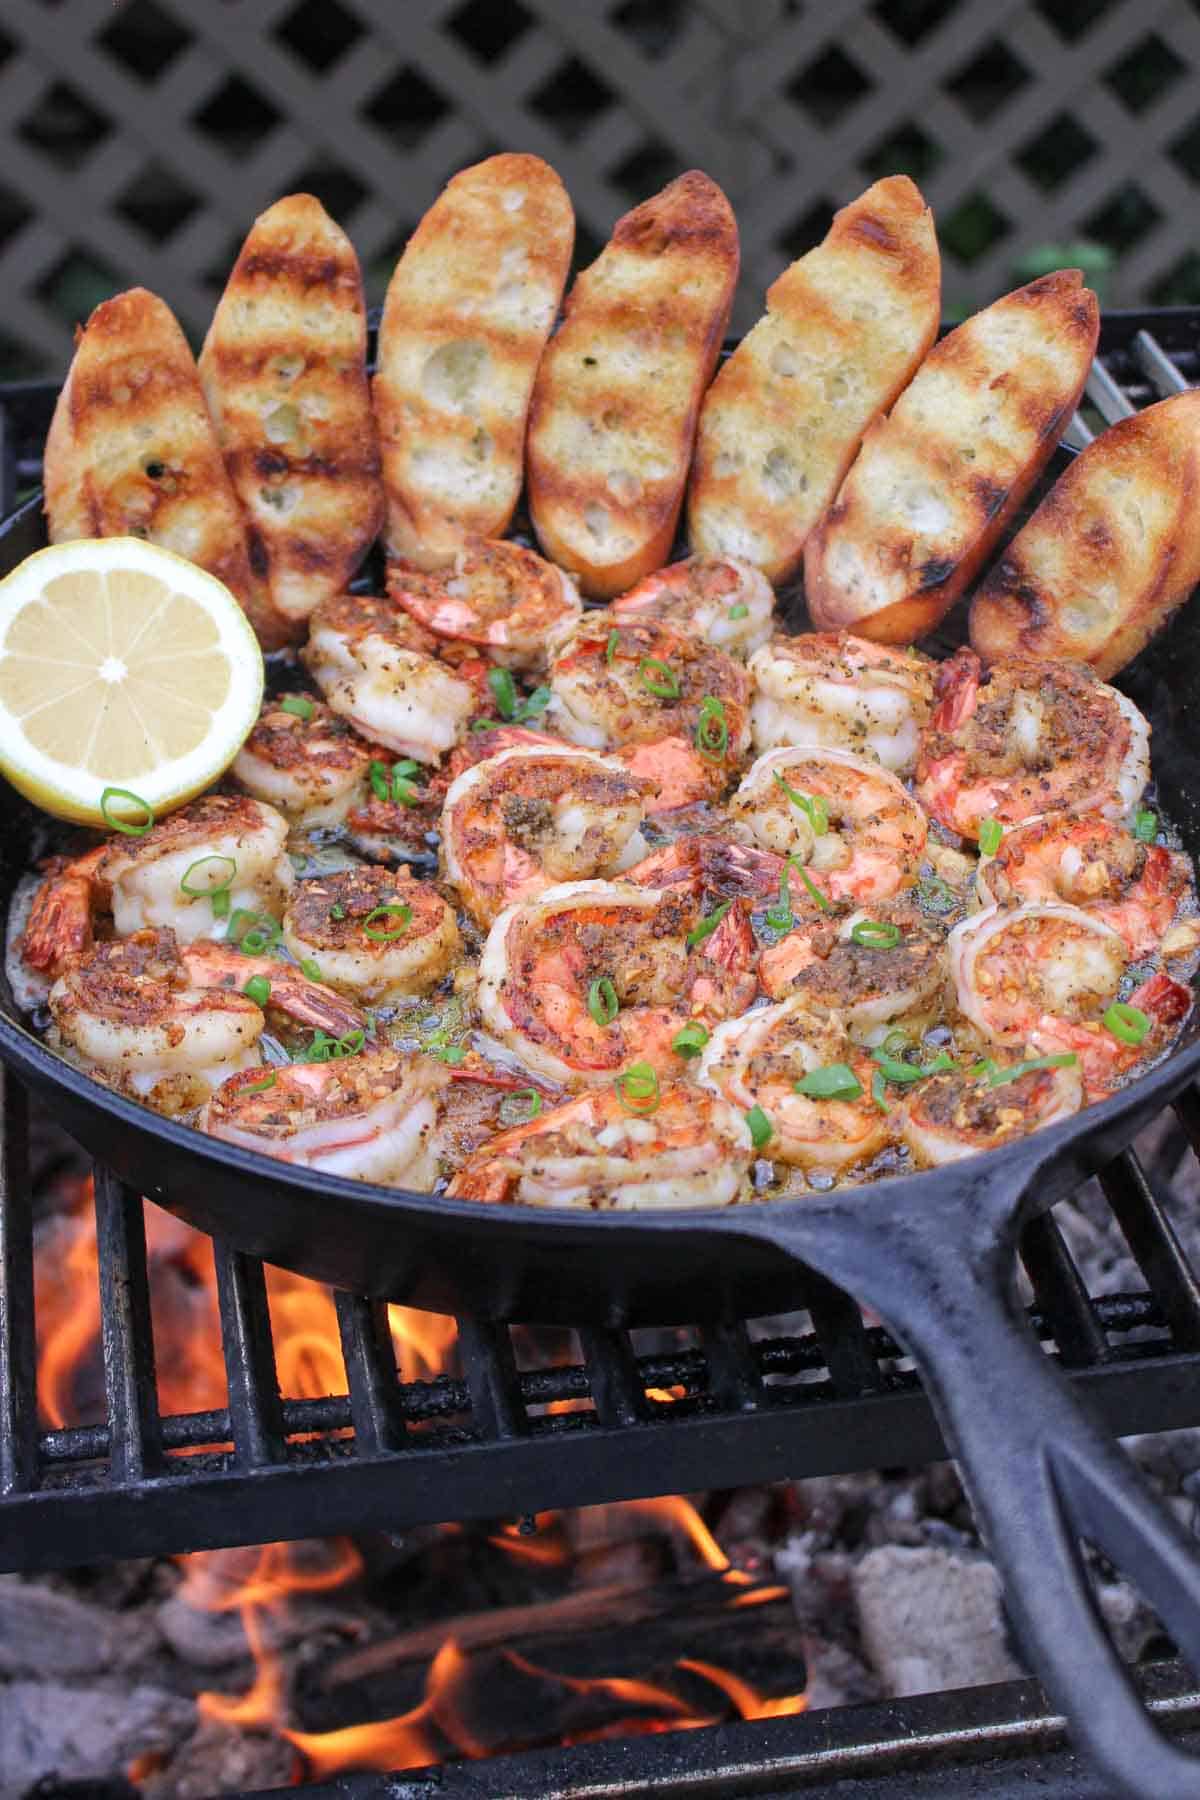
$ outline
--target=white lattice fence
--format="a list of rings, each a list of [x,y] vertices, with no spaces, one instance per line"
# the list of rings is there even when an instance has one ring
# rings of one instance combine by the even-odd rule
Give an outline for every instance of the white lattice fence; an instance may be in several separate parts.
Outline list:
[[[501,146],[534,150],[556,163],[579,212],[581,257],[590,255],[621,211],[685,167],[703,166],[727,188],[742,225],[744,275],[736,325],[752,320],[777,269],[824,233],[830,210],[878,174],[902,168],[917,176],[936,207],[946,255],[947,299],[963,307],[1001,291],[1022,254],[1044,242],[1096,239],[1118,253],[1110,299],[1200,298],[1200,252],[1193,229],[1200,169],[1200,16],[1188,0],[707,0],[116,0],[3,0],[0,24],[0,367],[61,366],[74,322],[104,293],[138,280],[162,293],[198,334],[250,218],[281,193],[304,186],[318,193],[356,240],[375,299],[412,224],[453,170]]]

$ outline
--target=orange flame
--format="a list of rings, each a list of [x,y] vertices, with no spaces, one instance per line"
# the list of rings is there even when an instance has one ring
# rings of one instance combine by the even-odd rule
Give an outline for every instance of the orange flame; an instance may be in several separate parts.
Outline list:
[[[806,1697],[803,1693],[774,1698],[764,1697],[749,1683],[730,1671],[695,1659],[678,1659],[676,1666],[696,1674],[715,1685],[731,1699],[741,1718],[748,1720],[795,1715],[805,1710],[807,1703]]]

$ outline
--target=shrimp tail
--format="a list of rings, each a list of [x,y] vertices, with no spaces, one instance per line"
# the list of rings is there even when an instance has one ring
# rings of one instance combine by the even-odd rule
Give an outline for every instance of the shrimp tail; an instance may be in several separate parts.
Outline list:
[[[515,1173],[512,1168],[501,1162],[485,1162],[479,1161],[462,1169],[451,1181],[446,1190],[447,1197],[490,1203],[502,1203],[511,1198],[515,1180]]]
[[[1193,996],[1191,988],[1160,971],[1152,975],[1131,994],[1129,1003],[1145,1012],[1164,1027],[1173,1027],[1186,1017],[1191,1008]]]
[[[58,856],[48,863],[45,876],[34,897],[20,945],[20,954],[28,967],[57,976],[69,962],[78,960],[92,948],[94,940],[92,919],[96,874],[108,846],[101,846],[76,860]]]
[[[977,704],[982,665],[977,653],[964,646],[939,667],[935,681],[936,704],[931,719],[932,730],[949,733],[958,730],[973,714]]]
[[[248,956],[213,943],[198,942],[185,947],[181,953],[190,980],[200,988],[224,987],[244,991],[247,982],[257,976],[270,983],[269,1004],[297,1022],[340,1038],[355,1030],[365,1030],[365,1015],[329,986],[306,979],[285,962],[267,957]]]

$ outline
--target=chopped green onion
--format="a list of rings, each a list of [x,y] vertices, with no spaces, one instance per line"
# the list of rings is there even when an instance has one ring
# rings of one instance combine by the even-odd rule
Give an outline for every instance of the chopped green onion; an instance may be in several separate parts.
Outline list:
[[[297,1062],[320,1063],[343,1059],[359,1053],[364,1047],[366,1035],[362,1028],[357,1028],[339,1038],[330,1038],[321,1028],[315,1031],[311,1044],[306,1050],[295,1057]]]
[[[265,914],[238,907],[231,915],[224,940],[233,943],[243,954],[254,956],[266,954],[274,945],[280,936],[280,927],[277,921]]]
[[[369,765],[369,774],[370,784],[377,799],[385,802],[389,797],[389,785],[386,765],[381,760],[372,760]]]
[[[917,886],[917,895],[919,903],[936,913],[945,913],[952,910],[957,904],[957,898],[951,886],[939,875],[933,874],[920,879]]]
[[[155,814],[150,805],[130,790],[109,786],[102,791],[99,804],[103,818],[110,828],[125,835],[140,836],[145,835],[155,823]],[[116,817],[111,809],[113,799],[128,801],[146,815],[143,823],[135,824]]]
[[[1025,1060],[1002,1069],[993,1064],[987,1076],[990,1087],[996,1087],[1010,1083],[1031,1072],[1042,1070],[1077,1066],[1078,1058],[1075,1053],[1064,1053]]]
[[[411,906],[405,903],[383,903],[373,909],[362,922],[363,934],[373,941],[381,943],[392,942],[403,936],[411,923],[413,915]],[[372,922],[385,920],[393,916],[397,922],[393,928],[372,929]]]
[[[884,1047],[880,1046],[872,1051],[872,1056],[886,1080],[899,1083],[912,1083],[924,1078],[928,1071],[916,1065],[905,1062],[890,1054]]]
[[[299,965],[302,974],[310,981],[320,983],[323,979],[321,968],[313,958],[302,959]]]
[[[306,722],[312,719],[315,710],[314,703],[307,696],[299,695],[287,696],[281,703],[281,710]]]
[[[774,930],[784,932],[790,930],[794,922],[794,915],[791,903],[790,886],[790,870],[794,865],[789,858],[784,863],[780,877],[780,886],[778,899],[764,914],[766,923]]]
[[[487,682],[502,718],[506,720],[512,720],[518,704],[516,685],[513,676],[507,669],[493,668],[488,671]]]
[[[616,656],[620,641],[620,633],[617,628],[613,628],[609,631],[605,651],[605,663],[611,666]]]
[[[450,1066],[458,1066],[465,1060],[467,1053],[466,1049],[461,1046],[451,1044],[434,1050],[433,1054],[444,1063]]]
[[[930,1062],[922,1065],[922,1074],[929,1075],[945,1072],[951,1072],[957,1070],[958,1065],[945,1050],[939,1050]]]
[[[267,978],[257,974],[247,982],[243,989],[244,994],[261,1007],[265,1007],[269,1000],[271,992],[271,984]]]
[[[890,1114],[891,1108],[886,1097],[886,1079],[881,1069],[877,1069],[873,1074],[871,1088],[872,1098],[876,1106],[885,1114]]]
[[[1140,808],[1135,815],[1133,830],[1134,836],[1143,843],[1154,843],[1158,828],[1158,817],[1155,812]]]
[[[592,980],[589,988],[587,1002],[589,1014],[598,1026],[605,1027],[612,1023],[619,1011],[619,1000],[613,982],[606,976]]]
[[[330,919],[336,922],[342,922],[346,917],[346,909],[341,903],[335,902],[330,908],[329,915]]]
[[[533,1088],[526,1088],[507,1095],[501,1103],[500,1113],[502,1122],[508,1126],[527,1123],[537,1118],[543,1110],[543,1103],[541,1094]],[[528,1109],[522,1116],[513,1118],[511,1108],[522,1104],[527,1105]]]
[[[981,821],[978,836],[979,849],[984,856],[994,856],[999,850],[1003,836],[1003,828],[995,818],[988,818]]]
[[[695,927],[687,934],[685,942],[688,949],[694,949],[715,931],[732,905],[732,900],[726,900],[716,907],[713,912],[703,917]]]
[[[972,1079],[981,1079],[986,1078],[990,1081],[993,1074],[997,1072],[998,1066],[992,1057],[984,1057],[972,1065],[967,1072]]]
[[[823,911],[827,912],[831,910],[831,903],[829,899],[815,884],[808,875],[805,869],[797,864],[793,864],[805,887],[815,904]]]
[[[860,946],[881,949],[893,949],[901,940],[901,930],[893,923],[867,919],[856,922],[852,927],[850,934],[852,941]]]
[[[747,604],[740,602],[729,608],[727,616],[730,621],[736,621],[748,616],[749,610]]]
[[[224,919],[229,917],[231,905],[231,896],[229,887],[224,887],[213,891],[210,897],[212,911],[214,918]]]
[[[539,685],[533,691],[519,706],[514,715],[514,722],[524,723],[538,716],[546,710],[552,698],[552,691],[549,686]]]
[[[236,858],[218,853],[211,853],[196,860],[185,870],[179,885],[182,892],[190,897],[214,897],[217,893],[227,892],[237,872]],[[194,872],[210,863],[228,865],[228,874],[221,880],[210,885],[190,885],[190,880]]]
[[[854,1100],[864,1093],[861,1083],[848,1065],[839,1063],[820,1067],[811,1071],[793,1084],[796,1093],[815,1099]]]
[[[254,1082],[246,1083],[241,1087],[240,1092],[244,1094],[253,1094],[268,1091],[276,1085],[278,1075],[273,1071],[269,1071]]]
[[[417,772],[419,765],[410,758],[392,765],[390,792],[390,798],[395,803],[406,805],[415,804],[419,798],[419,790],[410,777]]]
[[[779,770],[775,770],[772,777],[781,788],[789,800],[804,812],[816,836],[822,836],[827,832],[829,823],[828,803],[825,797],[820,795],[808,796],[791,787]]]
[[[639,664],[639,675],[643,686],[656,697],[667,699],[677,699],[681,691],[679,680],[668,663],[656,658],[642,658]]]
[[[774,1134],[774,1127],[769,1117],[759,1105],[755,1105],[745,1115],[745,1121],[749,1129],[753,1146],[756,1150],[764,1147]]]
[[[689,1058],[699,1055],[709,1040],[710,1034],[706,1027],[698,1021],[692,1021],[681,1028],[672,1041],[672,1049],[675,1054]]]
[[[894,1056],[899,1056],[903,1050],[909,1047],[910,1039],[908,1034],[904,1029],[897,1027],[889,1031],[879,1047],[888,1054]]]
[[[658,1077],[652,1066],[643,1061],[631,1065],[618,1076],[615,1083],[615,1090],[622,1106],[631,1113],[640,1115],[654,1113],[660,1102],[660,1095]]]
[[[728,747],[729,735],[724,706],[721,700],[712,696],[705,696],[702,702],[694,736],[696,747],[700,754],[708,760],[716,762],[723,760]]]
[[[1150,1016],[1137,1007],[1125,1002],[1115,1002],[1104,1012],[1101,1023],[1115,1037],[1126,1044],[1137,1046],[1143,1042],[1149,1032],[1151,1024]]]

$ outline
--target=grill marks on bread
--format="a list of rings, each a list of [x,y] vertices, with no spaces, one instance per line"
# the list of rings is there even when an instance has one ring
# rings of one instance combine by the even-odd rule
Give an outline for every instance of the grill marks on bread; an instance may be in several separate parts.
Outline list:
[[[382,315],[373,392],[387,495],[387,542],[391,553],[423,568],[448,564],[465,536],[499,537],[510,523],[521,489],[527,415],[537,367],[559,307],[574,242],[574,214],[558,174],[537,156],[503,153],[456,175],[415,230],[393,274]]]
[[[1200,390],[1168,398],[1110,427],[1077,457],[1011,543],[974,598],[970,621],[971,643],[986,660],[1028,656],[1085,662],[1107,681],[1133,658],[1200,580]]]
[[[868,427],[908,383],[936,337],[940,294],[940,262],[932,216],[915,184],[902,175],[879,181],[836,215],[825,241],[786,269],[767,291],[767,311],[720,370],[703,404],[688,503],[689,536],[697,551],[750,560],[778,585],[797,569],[806,538],[834,497]]]
[[[223,461],[192,353],[169,307],[149,291],[137,287],[100,304],[78,337],[75,356],[57,404],[44,455],[45,505],[50,540],[55,543],[81,537],[137,536],[176,552],[222,580],[238,598],[266,647],[276,647],[288,637],[250,563],[243,518]]]
[[[200,357],[200,371],[230,476],[249,523],[252,552],[261,559],[272,603],[287,621],[299,624],[323,598],[341,590],[351,578],[383,523],[383,491],[365,367],[367,324],[360,268],[352,244],[313,196],[301,194],[285,197],[259,216],[247,237],[217,309]]]
[[[848,628],[878,641],[908,642],[932,629],[978,571],[1057,443],[1082,390],[1098,336],[1098,304],[1076,269],[1050,274],[1002,298],[958,327],[933,349],[886,419],[872,425],[832,507],[807,541],[804,562],[808,605],[818,628]]]
[[[545,553],[577,577],[586,594],[615,596],[667,561],[678,517],[700,408],[726,330],[738,269],[737,227],[725,195],[707,176],[692,170],[619,220],[609,243],[594,263],[577,277],[566,304],[564,322],[541,360],[530,415],[528,469],[531,515]]]

